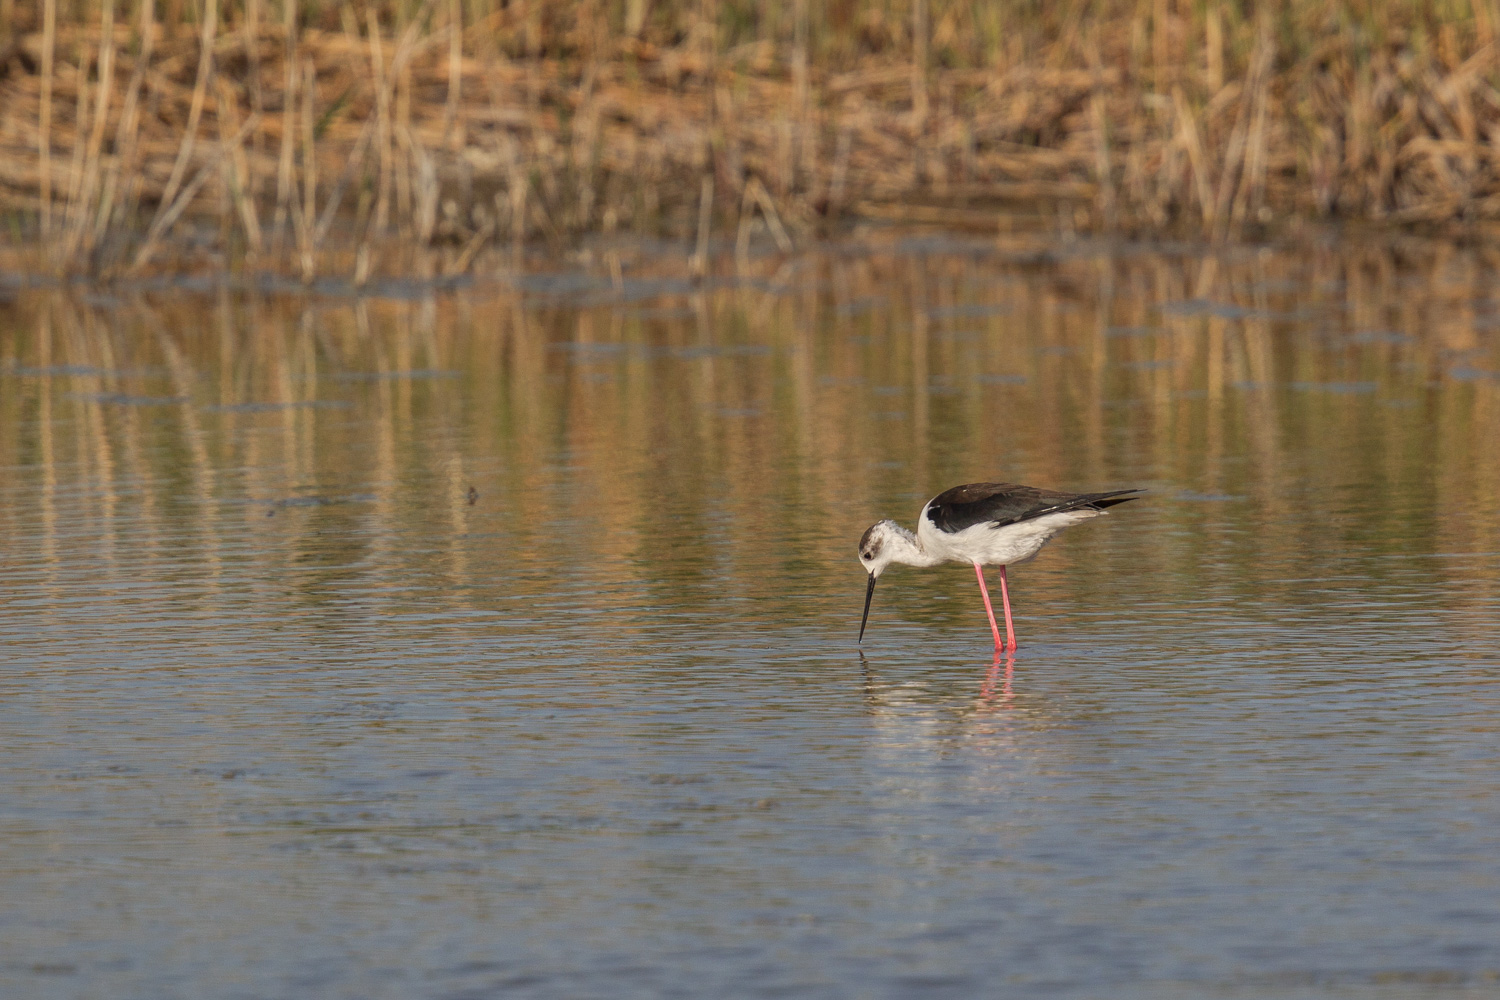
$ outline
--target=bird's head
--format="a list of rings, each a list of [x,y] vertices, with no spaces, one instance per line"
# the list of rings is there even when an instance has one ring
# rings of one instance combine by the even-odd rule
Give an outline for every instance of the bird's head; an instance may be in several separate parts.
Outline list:
[[[868,573],[868,585],[860,631],[860,641],[867,623],[873,594],[878,577],[895,558],[903,536],[901,529],[891,520],[882,520],[872,525],[861,537],[858,551],[861,564]]]
[[[861,564],[872,579],[877,579],[884,570],[894,559],[901,534],[899,526],[892,520],[881,520],[869,527],[862,536],[859,543],[858,551]]]

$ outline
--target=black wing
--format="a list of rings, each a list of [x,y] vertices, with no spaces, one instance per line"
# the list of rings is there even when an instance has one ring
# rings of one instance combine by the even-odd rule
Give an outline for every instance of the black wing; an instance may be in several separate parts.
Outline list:
[[[1086,494],[1074,494],[1003,483],[977,483],[952,488],[935,497],[927,506],[927,517],[937,529],[949,533],[956,533],[983,522],[998,527],[1028,520],[1048,514],[1083,508],[1098,510],[1134,499],[1130,494],[1142,492],[1136,489]]]

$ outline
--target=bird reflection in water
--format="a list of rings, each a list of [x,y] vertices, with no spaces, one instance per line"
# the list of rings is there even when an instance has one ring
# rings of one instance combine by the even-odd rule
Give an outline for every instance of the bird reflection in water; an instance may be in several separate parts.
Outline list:
[[[994,658],[982,685],[976,707],[977,712],[988,713],[1011,708],[1015,696],[1013,686],[1015,659],[1013,653],[1002,654],[997,648],[994,653]]]
[[[1014,707],[1015,694],[1013,685],[1015,669],[1015,654],[996,649],[992,660],[973,705],[974,714],[991,714]],[[890,692],[882,686],[864,652],[858,651],[864,694],[872,707],[890,707]]]

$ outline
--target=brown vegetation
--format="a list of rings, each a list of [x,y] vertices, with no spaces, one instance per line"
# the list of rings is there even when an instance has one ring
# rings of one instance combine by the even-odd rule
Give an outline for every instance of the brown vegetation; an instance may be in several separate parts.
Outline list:
[[[562,0],[427,0],[423,3],[143,0],[117,8],[114,0],[42,0],[38,10],[12,13],[0,42],[0,196],[21,236],[34,226],[50,269],[107,275],[192,264],[195,253],[310,277],[336,270],[362,281],[375,271],[464,272],[485,247],[619,229],[699,237],[695,265],[702,268],[711,226],[729,224],[740,252],[759,226],[783,249],[834,220],[858,216],[991,228],[1022,217],[1069,229],[1169,232],[1224,239],[1295,216],[1435,222],[1500,218],[1500,85],[1494,1],[1383,4],[1295,0],[1248,15],[1236,5],[1165,0],[1039,4],[909,0],[796,0],[792,3]]]

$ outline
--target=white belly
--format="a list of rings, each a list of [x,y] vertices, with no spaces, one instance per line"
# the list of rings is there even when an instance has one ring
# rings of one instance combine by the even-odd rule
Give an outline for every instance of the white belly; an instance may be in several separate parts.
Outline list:
[[[1103,510],[1075,510],[1048,515],[997,528],[985,523],[975,525],[956,533],[948,533],[937,529],[927,517],[925,506],[918,523],[919,539],[924,550],[940,560],[988,565],[1011,565],[1033,558],[1050,539],[1064,528],[1104,514]]]

